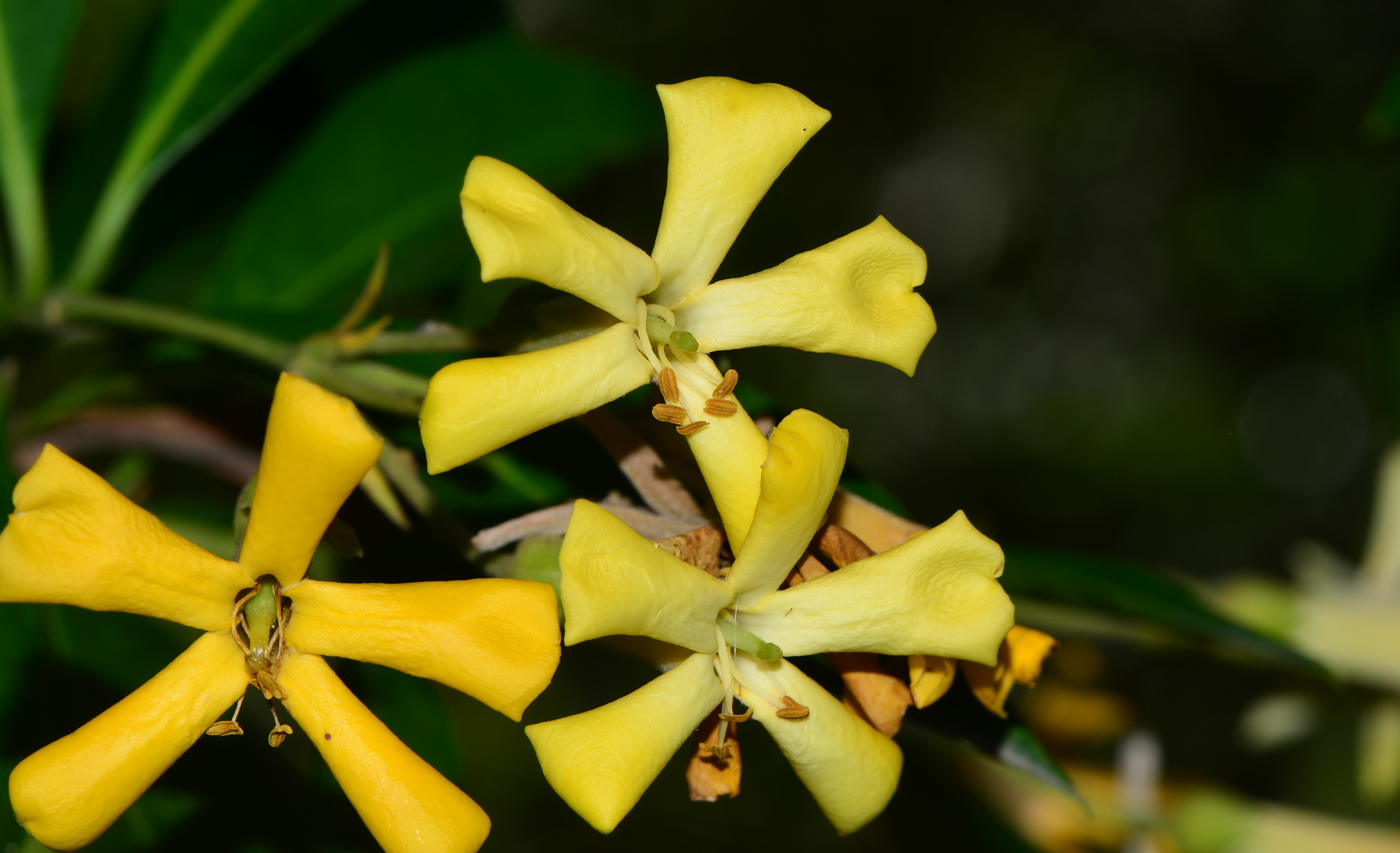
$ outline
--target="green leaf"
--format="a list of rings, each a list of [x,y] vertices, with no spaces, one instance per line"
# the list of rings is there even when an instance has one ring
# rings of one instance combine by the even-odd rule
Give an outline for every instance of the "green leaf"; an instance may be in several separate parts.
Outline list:
[[[568,189],[603,164],[623,157],[660,136],[664,123],[654,95],[620,75],[584,61],[547,54],[508,35],[495,35],[410,59],[361,86],[336,106],[239,218],[225,255],[197,301],[205,312],[275,323],[284,334],[305,335],[325,325],[349,306],[374,260],[380,240],[390,244],[389,295],[460,281],[475,262],[460,220],[458,197],[465,169],[474,155],[487,154],[514,164],[557,193]]]
[[[146,791],[96,842],[84,849],[92,853],[125,853],[155,849],[162,839],[197,812],[201,805],[199,796],[186,792],[157,788]]]
[[[37,646],[38,630],[38,613],[35,605],[6,603],[0,606],[0,726],[5,722],[19,695],[23,670],[32,650]]]
[[[128,691],[135,689],[166,666],[199,636],[200,631],[173,623],[119,612],[98,612],[57,605],[45,605],[40,608],[42,625],[54,656],[66,664],[89,673],[119,690]]]
[[[175,0],[168,9],[149,67],[146,86],[132,131],[87,228],[69,276],[69,283],[80,291],[95,287],[109,266],[117,245],[138,204],[159,176],[312,38],[354,4],[352,0]]]
[[[1362,134],[1372,141],[1378,143],[1390,142],[1400,135],[1400,58],[1398,58],[1387,75],[1382,87],[1362,124]]]
[[[1183,583],[1145,566],[1036,549],[1006,548],[1007,562],[1001,581],[1018,605],[1018,615],[1053,630],[1059,625],[1071,626],[1077,618],[1091,632],[1097,625],[1110,632],[1132,631],[1121,623],[1147,623],[1150,627],[1228,650],[1321,672],[1319,665],[1285,645],[1238,624],[1213,610]]]
[[[39,295],[47,284],[50,261],[47,228],[41,184],[43,145],[51,115],[59,76],[81,4],[80,0],[0,0],[0,176],[3,180],[3,194],[24,293],[32,297]]]

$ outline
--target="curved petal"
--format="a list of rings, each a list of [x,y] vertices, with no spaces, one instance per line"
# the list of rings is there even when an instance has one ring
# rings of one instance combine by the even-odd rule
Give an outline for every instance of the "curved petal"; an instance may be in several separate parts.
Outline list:
[[[708,77],[657,87],[666,116],[669,145],[668,183],[656,244],[652,254],[660,269],[661,284],[651,301],[670,306],[707,284],[755,207],[797,152],[829,119],[831,114],[792,89],[773,83],[755,85],[728,78]]]
[[[779,587],[808,546],[824,518],[844,465],[848,433],[817,414],[799,409],[783,420],[770,435],[768,457],[762,469],[761,492],[751,528],[728,577],[739,608],[746,612],[749,606]]]
[[[585,500],[577,500],[559,556],[561,571],[561,599],[565,616],[565,645],[572,645],[586,640],[611,635],[640,635],[711,654],[717,650],[715,623],[719,613],[731,600],[728,587],[702,570],[684,562],[644,538],[611,513]]]
[[[1014,607],[998,581],[1005,560],[999,546],[976,530],[961,511],[947,521],[904,544],[821,577],[775,593],[744,611],[742,626],[782,648],[785,655],[794,656],[833,651],[863,651],[894,655],[931,654],[995,665],[999,646],[1014,622]]]
[[[460,361],[443,368],[432,379],[419,417],[429,473],[439,473],[460,466],[533,432],[601,406],[650,381],[652,366],[637,348],[633,327],[619,323],[584,339],[528,353]]]
[[[300,652],[349,658],[391,667],[454,687],[517,721],[525,709],[550,682],[560,659],[560,635],[554,590],[548,584],[524,580],[489,578],[457,581],[395,584],[343,584],[306,580],[286,590],[295,605],[287,630],[288,643]]]
[[[271,574],[285,587],[300,581],[322,536],[342,504],[379,458],[384,442],[369,429],[353,403],[293,374],[283,373],[276,389],[259,466],[250,517],[238,559],[254,577]]]
[[[771,704],[741,686],[737,694],[753,711],[753,718],[765,726],[837,831],[844,835],[858,830],[882,811],[896,790],[902,766],[902,753],[892,740],[882,735],[785,659],[769,664],[743,653],[735,657],[739,676],[743,681],[791,698],[809,709],[808,716],[798,719],[779,718]]]
[[[927,264],[924,251],[880,217],[870,225],[812,251],[795,256],[777,267],[746,277],[718,282],[691,295],[673,308],[677,325],[694,335],[703,353],[771,345],[847,355],[886,363],[912,376],[920,357],[937,328],[929,304],[912,290],[924,282]]]
[[[14,491],[15,512],[0,537],[0,601],[70,604],[94,610],[118,610],[157,617],[212,631],[228,630],[234,601],[238,592],[253,582],[241,565],[214,556],[169,530],[158,519],[126,498],[94,473],[48,444],[33,467],[20,480]]]
[[[922,709],[941,699],[952,686],[957,670],[957,663],[954,659],[933,655],[909,655],[908,660],[911,692],[915,707]]]
[[[73,733],[32,754],[17,766],[9,778],[10,801],[17,818],[38,841],[51,848],[70,851],[93,842],[244,693],[249,681],[242,653],[226,632],[204,634],[168,666],[115,705]]]
[[[748,533],[759,498],[762,467],[768,455],[768,440],[759,430],[737,399],[732,396],[728,397],[738,407],[734,414],[726,418],[712,417],[703,414],[706,399],[682,383],[679,388],[684,406],[699,419],[709,421],[707,426],[685,437],[719,513],[731,548],[736,552],[741,550]]]
[[[649,255],[612,232],[576,212],[523,172],[493,157],[476,156],[470,164],[460,196],[464,223],[480,260],[483,282],[504,278],[527,278],[575,295],[627,322],[636,322],[638,297],[653,290],[658,282],[657,266]]]
[[[468,853],[479,849],[490,830],[490,820],[482,808],[407,747],[358,700],[320,657],[293,652],[286,658],[278,678],[288,697],[283,701],[322,756],[377,842],[389,853],[413,851],[442,851],[446,853]]]
[[[535,749],[547,781],[568,805],[599,832],[610,833],[634,806],[671,757],[722,699],[724,692],[713,670],[713,655],[696,654],[629,695],[594,710],[548,722],[527,726],[525,730]]]

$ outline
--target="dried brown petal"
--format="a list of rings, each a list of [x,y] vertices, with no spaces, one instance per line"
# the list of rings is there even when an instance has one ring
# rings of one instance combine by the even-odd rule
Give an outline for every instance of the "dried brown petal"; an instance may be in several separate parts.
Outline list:
[[[929,528],[903,518],[843,488],[838,488],[828,510],[828,520],[851,532],[878,554],[911,539]]]
[[[846,690],[843,701],[886,737],[892,737],[899,731],[904,714],[913,701],[910,689],[902,680],[884,670],[877,655],[870,653],[827,653],[826,658],[841,674]]]
[[[736,726],[730,725],[722,748],[718,742],[719,713],[711,713],[699,728],[700,735],[692,750],[687,766],[686,775],[692,801],[714,802],[721,796],[736,796],[740,793],[741,762],[739,745],[735,737]],[[726,755],[720,756],[716,751],[725,751]]]
[[[293,733],[292,728],[286,724],[278,724],[270,733],[268,737],[268,742],[271,747],[275,748],[280,746],[287,736]]]
[[[720,552],[723,536],[718,530],[710,527],[701,527],[668,539],[654,540],[658,546],[680,559],[707,572],[713,576],[720,577]]]
[[[826,556],[840,569],[850,564],[874,555],[875,552],[851,532],[835,524],[828,524],[819,532],[817,546],[819,551]]]
[[[818,559],[810,553],[806,553],[796,569],[803,581],[810,581],[830,573],[830,570]]]
[[[662,422],[678,425],[683,424],[687,416],[686,410],[682,406],[667,404],[656,404],[652,410],[652,414],[655,419]]]
[[[663,397],[667,403],[677,403],[679,400],[679,391],[677,378],[675,372],[672,368],[666,367],[660,371],[658,379],[658,385]]]
[[[205,734],[211,736],[217,736],[240,735],[245,734],[242,728],[235,720],[220,720],[211,725],[206,729]]]
[[[705,402],[704,411],[706,414],[718,417],[729,417],[735,414],[738,409],[738,404],[730,400],[718,399],[710,399]]]
[[[738,375],[736,370],[730,369],[725,374],[720,383],[716,386],[712,392],[712,398],[716,399],[724,397],[732,393],[737,385],[738,379]]]
[[[676,430],[680,435],[687,436],[693,434],[708,425],[708,421],[695,421],[682,426],[678,426]]]

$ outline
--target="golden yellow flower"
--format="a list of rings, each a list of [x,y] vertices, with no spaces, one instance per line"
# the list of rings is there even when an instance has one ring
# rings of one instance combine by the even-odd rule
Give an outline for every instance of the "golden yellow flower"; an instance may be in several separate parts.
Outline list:
[[[674,752],[718,704],[723,727],[748,718],[735,712],[734,699],[740,699],[774,738],[834,826],[843,834],[860,828],[882,810],[896,787],[902,763],[901,750],[784,658],[833,651],[945,655],[992,664],[1014,617],[1011,603],[997,581],[1004,560],[999,546],[976,531],[962,514],[896,548],[796,586],[779,589],[824,520],[845,459],[847,433],[814,413],[798,410],[772,431],[748,536],[727,576],[721,580],[670,555],[603,509],[585,501],[577,502],[560,555],[566,645],[609,635],[641,635],[678,646],[679,663],[646,686],[602,708],[526,728],[549,782],[573,809],[600,831],[610,832],[631,809]]]
[[[10,775],[9,795],[18,820],[44,845],[65,851],[85,846],[102,834],[201,734],[242,734],[236,720],[218,720],[254,684],[267,698],[278,697],[314,743],[376,839],[387,851],[474,851],[483,843],[491,823],[479,806],[403,744],[349,691],[320,656],[346,657],[389,666],[460,689],[515,720],[551,680],[560,653],[554,592],[544,583],[496,579],[391,585],[326,583],[303,578],[313,552],[338,508],[378,458],[383,446],[349,401],[285,373],[275,394],[246,536],[237,563],[219,558],[180,537],[81,465],[50,445],[14,490],[15,512],[0,538],[0,601],[69,604],[96,610],[118,610],[176,621],[208,632],[146,684],[81,728],[24,759]],[[276,747],[292,730],[280,722],[268,739]]]
[[[706,353],[754,346],[777,345],[877,360],[910,374],[935,330],[933,312],[913,290],[924,281],[925,253],[882,218],[851,234],[757,274],[715,283],[710,280],[750,214],[786,165],[831,115],[797,92],[776,84],[755,85],[717,76],[658,87],[666,117],[670,148],[668,183],[656,245],[651,255],[576,212],[522,172],[490,157],[477,157],[469,167],[461,196],[465,225],[479,256],[483,280],[525,277],[573,294],[607,313],[598,331],[579,340],[519,355],[457,362],[433,377],[420,418],[430,473],[451,469],[548,425],[593,409],[656,378],[667,402],[654,413],[684,433],[711,487],[732,544],[741,545],[757,492],[757,473],[768,448],[733,395],[735,373],[722,375]]]

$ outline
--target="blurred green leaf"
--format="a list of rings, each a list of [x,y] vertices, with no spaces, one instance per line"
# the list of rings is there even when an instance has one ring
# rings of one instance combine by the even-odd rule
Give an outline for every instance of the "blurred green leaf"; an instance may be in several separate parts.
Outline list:
[[[191,793],[156,788],[146,792],[95,842],[84,849],[93,853],[125,853],[152,849],[173,830],[199,810],[201,798]]]
[[[554,192],[565,190],[604,163],[623,157],[660,135],[663,123],[655,99],[643,87],[594,64],[547,54],[506,35],[497,35],[413,58],[363,85],[328,114],[308,140],[242,214],[225,255],[198,301],[206,312],[276,322],[286,334],[308,334],[346,310],[383,241],[394,251],[388,284],[391,295],[459,280],[473,265],[456,198],[471,157],[484,153],[517,165]]]
[[[20,692],[20,684],[26,662],[37,644],[39,615],[34,604],[0,604],[0,724],[4,723]]]
[[[321,30],[354,4],[351,0],[177,0],[169,8],[153,53],[134,126],[90,222],[70,274],[70,283],[81,290],[93,288],[106,270],[116,246],[138,204],[158,177]]]
[[[47,233],[40,178],[45,138],[55,98],[56,86],[81,4],[80,0],[0,0],[0,168],[7,214],[26,291],[35,296],[46,283],[49,262]]]
[[[1400,135],[1400,58],[1397,58],[1385,79],[1378,94],[1362,124],[1362,133],[1371,141],[1379,143],[1390,142]]]
[[[1020,605],[1022,597],[1083,609],[1092,613],[1143,621],[1186,637],[1225,649],[1321,672],[1321,666],[1283,644],[1257,633],[1225,617],[1206,605],[1190,588],[1172,578],[1144,566],[1038,549],[1006,548],[1007,567],[1000,582]]]
[[[1065,772],[1050,756],[1031,730],[1024,725],[1015,722],[1007,728],[994,756],[1002,763],[1027,773],[1041,781],[1074,797],[1082,802],[1082,798]]]
[[[178,624],[125,613],[99,612],[58,605],[41,606],[43,628],[53,654],[64,663],[87,672],[123,691],[135,689],[166,666],[198,637],[200,631]]]

